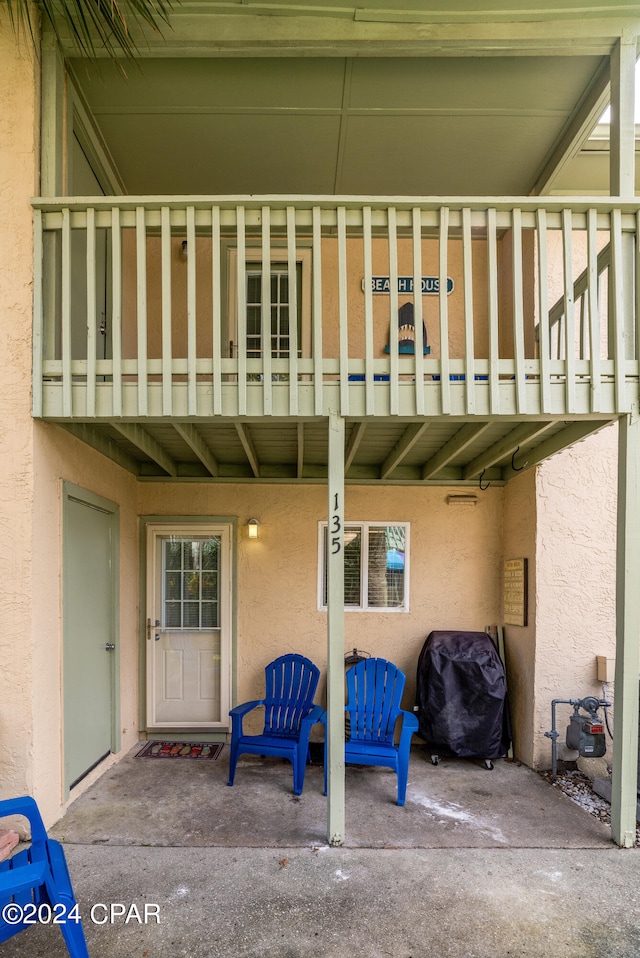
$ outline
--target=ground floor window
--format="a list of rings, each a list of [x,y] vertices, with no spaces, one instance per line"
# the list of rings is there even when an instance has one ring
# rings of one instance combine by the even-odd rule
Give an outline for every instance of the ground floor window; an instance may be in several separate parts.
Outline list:
[[[408,563],[409,523],[391,524],[376,522],[346,522],[344,531],[345,611],[409,611],[409,586]],[[319,609],[327,609],[327,523],[321,523],[319,538]]]

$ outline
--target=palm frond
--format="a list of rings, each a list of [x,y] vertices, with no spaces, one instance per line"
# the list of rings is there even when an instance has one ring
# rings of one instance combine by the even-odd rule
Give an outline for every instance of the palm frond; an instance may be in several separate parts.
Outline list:
[[[34,13],[39,10],[44,20],[49,22],[58,39],[67,34],[79,56],[94,57],[99,51],[111,57],[125,56],[131,58],[140,51],[131,31],[130,26],[148,26],[159,33],[168,23],[174,0],[69,0],[1,0],[7,5],[9,18],[15,33],[28,35],[33,42],[37,33],[37,26],[34,20]]]

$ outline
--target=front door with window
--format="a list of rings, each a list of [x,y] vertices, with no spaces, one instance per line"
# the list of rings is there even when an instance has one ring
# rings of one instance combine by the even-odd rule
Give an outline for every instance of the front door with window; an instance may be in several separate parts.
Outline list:
[[[231,659],[231,541],[230,526],[188,525],[148,525],[147,537],[148,574],[147,617],[147,728],[227,729],[230,703]]]

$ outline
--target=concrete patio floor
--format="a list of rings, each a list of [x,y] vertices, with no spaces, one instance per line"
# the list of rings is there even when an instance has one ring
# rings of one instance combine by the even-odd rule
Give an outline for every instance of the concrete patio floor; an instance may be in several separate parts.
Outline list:
[[[341,849],[326,846],[326,811],[320,764],[308,768],[303,796],[293,797],[290,766],[273,760],[248,760],[238,767],[235,787],[227,788],[227,748],[217,762],[138,759],[131,753],[79,798],[50,833],[63,841],[83,919],[91,958],[251,958],[265,955],[289,958],[360,956],[367,958],[535,958],[636,958],[640,954],[639,849],[620,850],[612,844],[608,827],[586,813],[535,773],[517,763],[500,762],[489,772],[479,763],[446,760],[434,768],[425,749],[412,751],[406,807],[395,805],[395,775],[383,770],[347,768],[347,841]],[[66,952],[58,929],[38,925],[2,947],[3,958],[62,958]]]
[[[293,796],[291,764],[277,759],[244,756],[238,764],[234,787],[228,788],[228,747],[217,761],[135,758],[136,749],[92,786],[69,810],[51,833],[61,841],[76,844],[212,847],[308,847],[327,843],[327,802],[324,796],[322,759],[307,767],[303,794]],[[388,769],[352,766],[347,767],[346,846],[368,848],[518,848],[609,847],[611,830],[558,793],[533,771],[515,762],[497,761],[491,772],[480,762],[445,759],[435,768],[426,747],[413,747],[405,807],[396,806],[396,775]]]

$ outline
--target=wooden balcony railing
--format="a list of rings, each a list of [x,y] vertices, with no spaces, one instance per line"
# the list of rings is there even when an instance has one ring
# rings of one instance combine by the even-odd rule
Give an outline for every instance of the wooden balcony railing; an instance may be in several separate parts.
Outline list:
[[[295,197],[232,198],[96,197],[33,201],[35,221],[34,354],[33,412],[36,417],[67,419],[325,416],[331,408],[346,416],[611,415],[628,411],[638,398],[638,238],[640,219],[637,205],[596,200],[488,199],[414,199]]]

